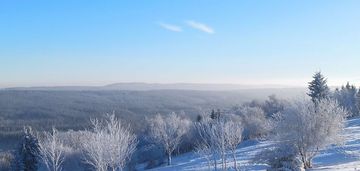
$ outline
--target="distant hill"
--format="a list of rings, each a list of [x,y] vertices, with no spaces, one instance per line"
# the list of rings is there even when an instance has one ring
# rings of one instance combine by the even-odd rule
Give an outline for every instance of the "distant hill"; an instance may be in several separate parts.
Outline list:
[[[19,87],[7,88],[4,90],[70,90],[76,91],[83,90],[87,91],[110,90],[134,90],[138,91],[155,90],[192,90],[213,91],[229,91],[249,89],[267,89],[290,88],[299,89],[302,87],[295,87],[280,85],[251,85],[229,84],[210,84],[188,83],[174,83],[170,84],[152,83],[114,83],[116,84],[111,84],[103,86],[60,86],[38,87]]]
[[[194,90],[215,91],[231,91],[235,90],[252,89],[258,89],[277,88],[290,88],[290,87],[279,85],[251,85],[229,84],[211,84],[189,83],[175,83],[171,84],[149,83],[117,83],[115,84],[111,84],[104,87],[106,89],[111,89],[132,90]]]

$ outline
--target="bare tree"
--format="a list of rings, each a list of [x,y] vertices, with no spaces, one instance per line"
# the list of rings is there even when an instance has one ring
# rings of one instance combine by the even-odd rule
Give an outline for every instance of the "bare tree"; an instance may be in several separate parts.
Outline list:
[[[158,114],[153,118],[149,120],[150,131],[150,135],[153,141],[158,144],[162,146],[166,152],[168,159],[168,165],[171,165],[171,159],[173,151],[177,148],[181,141],[184,135],[186,134],[190,127],[190,121],[187,119],[182,118],[177,115],[177,114],[173,112],[168,115],[169,116],[164,117],[159,114]]]
[[[137,143],[136,136],[130,132],[129,128],[122,127],[120,120],[116,119],[114,114],[107,116],[106,120],[102,121],[95,119],[91,120],[92,125],[93,129],[92,132],[88,131],[84,133],[83,144],[83,151],[85,158],[85,162],[90,165],[94,167],[98,171],[106,171],[108,167],[114,171],[123,169],[133,153],[135,151]]]
[[[39,148],[39,156],[43,161],[49,171],[61,171],[62,169],[62,165],[64,161],[64,156],[65,148],[62,142],[59,138],[59,136],[58,131],[54,128],[53,127],[52,132],[45,132],[42,134],[38,134]]]
[[[347,115],[347,111],[340,107],[336,101],[324,99],[315,104],[308,100],[297,101],[285,109],[275,130],[277,133],[276,140],[278,140],[285,145],[292,146],[296,151],[300,157],[304,168],[307,169],[312,167],[312,159],[320,150],[332,144],[338,144],[343,142],[342,132],[344,127],[344,120]]]

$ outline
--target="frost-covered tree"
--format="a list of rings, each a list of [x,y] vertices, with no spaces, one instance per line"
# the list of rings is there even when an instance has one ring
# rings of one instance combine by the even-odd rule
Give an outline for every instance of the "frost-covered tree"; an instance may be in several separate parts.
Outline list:
[[[287,104],[287,101],[285,100],[280,99],[274,95],[269,95],[267,101],[266,99],[264,103],[261,107],[265,113],[267,117],[271,117],[275,114],[279,112],[282,112]]]
[[[200,123],[196,123],[196,126],[200,140],[196,148],[197,152],[203,156],[214,164],[214,170],[217,170],[217,159],[220,158],[221,160],[221,166],[223,170],[227,170],[227,152],[230,151],[232,155],[234,162],[234,168],[237,169],[237,165],[235,151],[237,146],[242,140],[242,126],[240,122],[235,122],[231,120],[227,120],[226,118],[223,118],[219,120],[210,120],[204,121]]]
[[[187,119],[179,117],[176,113],[173,112],[168,115],[164,117],[159,114],[158,114],[154,117],[150,119],[149,120],[149,133],[151,138],[154,142],[154,143],[158,144],[163,147],[165,151],[168,158],[168,165],[171,165],[171,160],[172,154],[181,142],[183,137],[188,131],[190,127],[190,121]]]
[[[346,85],[341,87],[341,89],[336,89],[334,93],[335,100],[336,99],[339,103],[339,104],[349,111],[351,116],[355,116],[358,115],[359,111],[357,105],[357,97],[356,97],[358,92],[357,88],[353,85],[350,85],[349,81]]]
[[[18,149],[16,150],[14,163],[13,166],[14,170],[23,171],[37,171],[38,167],[38,164],[37,155],[39,151],[39,145],[38,140],[33,131],[31,127],[25,127],[24,130],[24,134],[21,141]]]
[[[320,150],[325,148],[330,145],[342,143],[343,139],[342,135],[343,131],[345,118],[347,115],[347,111],[340,107],[336,101],[326,99],[320,101],[316,104],[306,100],[298,101],[294,102],[285,109],[279,120],[275,129],[276,135],[276,140],[282,144],[280,145],[286,145],[292,147],[296,150],[297,155],[299,155],[305,169],[312,168],[312,159]]]
[[[236,150],[237,146],[241,143],[242,139],[243,128],[240,122],[229,121],[225,123],[225,127],[224,131],[226,144],[226,148],[231,151],[232,157],[233,157],[234,167],[235,170],[238,170],[236,155]]]
[[[213,150],[212,150],[210,145],[206,143],[198,143],[195,147],[195,153],[196,153],[200,156],[204,157],[206,159],[208,167],[208,170],[211,170],[211,168],[214,164],[216,167],[216,160],[214,161],[212,157],[213,157]]]
[[[217,122],[219,121],[211,119],[209,120],[204,120],[203,122],[197,123],[196,124],[196,128],[198,132],[200,139],[196,147],[198,154],[203,155],[207,160],[212,161],[213,167],[214,165],[214,170],[217,170],[217,159],[222,157],[222,161],[224,161],[223,159],[224,155],[223,154],[225,151],[225,142],[223,130],[222,122]]]
[[[313,80],[310,82],[309,83],[308,87],[309,91],[308,94],[311,98],[311,99],[315,104],[324,99],[328,98],[330,95],[330,91],[328,86],[327,85],[327,81],[325,77],[320,73],[322,72],[316,72],[313,76]]]
[[[110,169],[111,167],[114,171],[119,169],[120,170],[124,168],[126,163],[130,160],[131,155],[133,154],[136,149],[137,142],[136,137],[135,135],[130,132],[128,128],[123,128],[119,120],[115,118],[115,115],[110,115],[108,119],[106,121],[108,137],[108,142],[109,146],[108,147],[110,151],[107,152],[111,155],[109,155],[109,161]]]
[[[122,126],[121,122],[113,115],[107,115],[106,120],[101,120],[95,119],[91,120],[92,126],[92,131],[86,131],[82,139],[83,151],[86,163],[92,166],[95,170],[100,171],[105,171],[109,168],[114,171],[117,170],[121,170],[125,167],[126,163],[130,160],[131,156],[136,149],[137,144],[137,140],[135,135],[131,133],[130,129]]]
[[[263,110],[259,107],[255,107],[243,106],[235,111],[236,114],[240,116],[244,131],[243,134],[244,138],[249,139],[262,137],[268,134],[268,133],[271,129],[271,125],[269,120],[267,119]]]
[[[106,140],[103,138],[107,135],[105,135],[105,132],[101,131],[101,128],[97,128],[98,125],[93,125],[93,131],[95,132],[86,131],[82,137],[82,149],[84,157],[84,163],[91,166],[94,170],[99,171],[106,171],[108,165],[106,159],[107,153]]]
[[[46,166],[49,171],[61,171],[62,169],[63,164],[65,155],[65,148],[63,144],[61,139],[59,137],[59,133],[54,127],[51,132],[44,132],[43,134],[39,134],[38,136],[39,142],[39,156],[42,160]]]

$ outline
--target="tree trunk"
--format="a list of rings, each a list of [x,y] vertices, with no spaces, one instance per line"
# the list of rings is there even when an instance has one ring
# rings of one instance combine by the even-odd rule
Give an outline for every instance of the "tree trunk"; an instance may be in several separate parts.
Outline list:
[[[311,158],[310,157],[308,158],[304,153],[301,158],[303,163],[304,169],[307,169],[312,168]]]
[[[222,163],[221,167],[223,171],[225,170],[224,165],[224,157],[222,153],[221,158]]]
[[[208,170],[211,170],[211,161],[208,161]]]
[[[168,165],[171,165],[172,160],[171,155],[171,153],[168,153]]]
[[[221,156],[222,160],[221,158],[222,162],[222,170],[226,171],[224,170],[226,170],[226,163],[225,152],[222,152]]]
[[[227,157],[225,152],[224,157],[225,170],[227,170]]]
[[[233,151],[233,155],[234,165],[234,169],[237,171],[238,170],[237,167],[236,155],[235,151]]]
[[[217,171],[217,162],[215,156],[214,158],[214,163],[215,171]]]
[[[306,160],[308,161],[305,161],[304,165],[304,169],[308,169],[312,168],[312,165],[311,160]]]

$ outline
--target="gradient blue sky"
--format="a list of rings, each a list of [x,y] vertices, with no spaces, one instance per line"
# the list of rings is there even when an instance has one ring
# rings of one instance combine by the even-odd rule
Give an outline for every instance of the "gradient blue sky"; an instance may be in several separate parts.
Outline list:
[[[301,0],[297,1],[281,0],[250,0],[246,1],[208,0],[177,0],[109,1],[75,0],[43,1],[5,0],[0,2],[0,87],[52,85],[100,85],[117,82],[145,82],[168,83],[180,82],[199,83],[273,84],[297,86],[305,85],[315,71],[320,70],[327,76],[331,85],[337,85],[350,81],[360,86],[360,1],[340,0]]]

